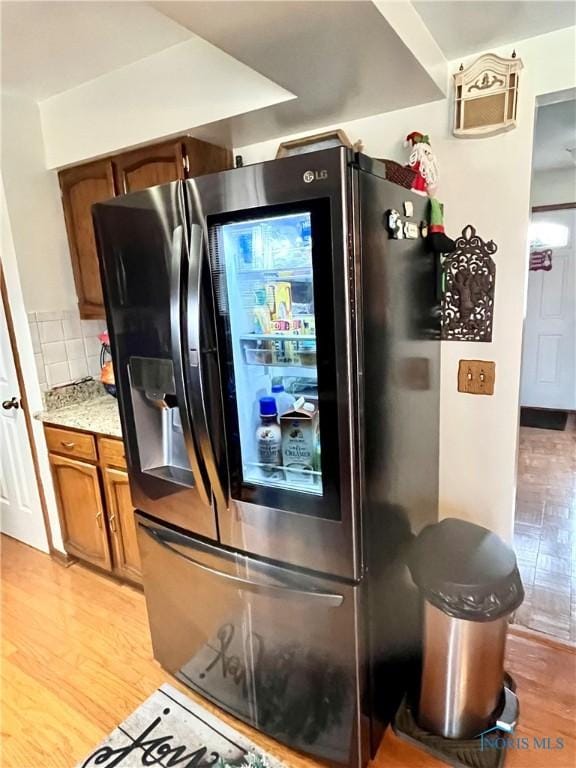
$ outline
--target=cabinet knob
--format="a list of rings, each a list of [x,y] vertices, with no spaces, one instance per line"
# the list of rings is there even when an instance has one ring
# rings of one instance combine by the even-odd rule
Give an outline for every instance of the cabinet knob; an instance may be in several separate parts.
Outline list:
[[[102,513],[100,510],[96,515],[96,520],[99,528],[102,529]]]
[[[117,529],[116,528],[115,518],[115,514],[110,514],[109,517],[109,521],[111,530],[115,533]]]

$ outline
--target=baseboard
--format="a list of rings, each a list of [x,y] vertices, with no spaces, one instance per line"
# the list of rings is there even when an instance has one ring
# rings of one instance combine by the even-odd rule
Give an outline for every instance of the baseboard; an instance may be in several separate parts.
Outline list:
[[[518,624],[509,625],[509,634],[532,640],[541,644],[549,646],[558,650],[567,651],[576,654],[576,643],[569,641],[563,640]]]
[[[57,562],[61,565],[65,567],[69,567],[79,561],[70,555],[57,549],[53,548],[50,553],[51,557]]]

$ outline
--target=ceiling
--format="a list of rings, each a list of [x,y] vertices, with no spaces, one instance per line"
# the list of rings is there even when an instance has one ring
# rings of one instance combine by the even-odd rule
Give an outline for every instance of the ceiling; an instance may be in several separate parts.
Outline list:
[[[193,33],[147,4],[136,2],[24,2],[1,2],[0,8],[2,27],[2,87],[39,101],[93,79],[193,37]]]
[[[412,3],[448,60],[493,48],[575,25],[576,21],[576,3],[572,0],[524,1],[520,0],[509,2],[497,0],[426,0]]]
[[[386,8],[394,4],[357,0],[307,2],[303,0],[264,2],[245,0],[214,2],[88,2],[0,0],[2,23],[2,88],[40,102],[137,63],[201,37],[234,58],[239,67],[246,66],[293,94],[295,99],[206,124],[206,137],[236,146],[440,99],[440,89],[403,36],[386,16]],[[576,24],[576,4],[572,2],[495,2],[489,1],[429,2],[412,3],[448,59]],[[209,71],[204,74],[208,88],[212,77]]]
[[[153,3],[154,7],[235,58],[297,96],[294,100],[235,118],[224,126],[231,132],[230,142],[237,146],[342,121],[395,110],[437,99],[443,95],[427,70],[422,66],[375,5],[368,0],[310,2],[295,0],[268,2],[241,0],[214,2],[163,2]],[[210,132],[223,126],[207,126]],[[401,78],[389,73],[402,72]]]
[[[538,107],[534,138],[533,161],[533,170],[538,171],[567,168],[574,169],[575,160],[567,150],[576,147],[576,101],[571,99]]]
[[[318,74],[317,99],[329,100],[326,90],[335,90],[337,78],[344,100],[356,100],[360,112],[362,99],[374,99],[397,81],[393,109],[402,107],[400,78],[380,76],[379,88],[372,69],[372,84],[361,94],[352,93],[362,77],[369,76],[373,65],[389,64],[399,45],[382,15],[369,0],[351,0],[336,2],[169,2],[88,2],[5,0],[0,3],[2,23],[2,87],[40,101],[187,40],[197,33],[287,88],[306,84],[311,69]],[[446,57],[450,59],[576,24],[576,4],[571,0],[501,2],[493,0],[426,1],[412,3]],[[400,60],[393,68],[397,73],[404,62]]]
[[[239,108],[237,118],[224,117],[205,126],[204,137],[230,145],[243,145],[278,136],[410,106],[441,98],[443,94],[435,79],[415,53],[371,0],[351,0],[254,2],[250,0],[214,2],[38,2],[10,1],[0,3],[2,18],[2,88],[45,103],[70,91],[72,99],[76,87],[111,76],[121,81],[125,70],[200,37],[232,58],[241,70],[242,65],[295,95],[289,105],[280,103],[256,111]],[[201,75],[208,88],[213,74],[209,69]],[[200,127],[194,122],[189,129]]]

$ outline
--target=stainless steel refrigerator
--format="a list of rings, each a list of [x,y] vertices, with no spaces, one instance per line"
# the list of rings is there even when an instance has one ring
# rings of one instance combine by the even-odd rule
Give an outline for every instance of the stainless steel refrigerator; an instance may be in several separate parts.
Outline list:
[[[155,657],[168,671],[218,706],[284,743],[335,765],[364,766],[419,665],[420,609],[403,560],[412,536],[437,517],[439,380],[438,264],[425,247],[426,200],[386,180],[385,165],[341,147],[259,164],[160,186],[94,205],[94,217],[133,502],[136,508],[145,592]]]

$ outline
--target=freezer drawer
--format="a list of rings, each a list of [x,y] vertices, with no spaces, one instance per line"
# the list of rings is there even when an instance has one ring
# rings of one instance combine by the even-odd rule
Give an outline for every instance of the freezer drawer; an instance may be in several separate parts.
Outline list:
[[[361,764],[360,687],[361,651],[357,587],[306,575],[224,551],[184,535],[139,515],[138,528],[144,583],[155,657],[164,667],[191,688],[240,719],[292,747],[316,755],[335,765],[357,766]]]

